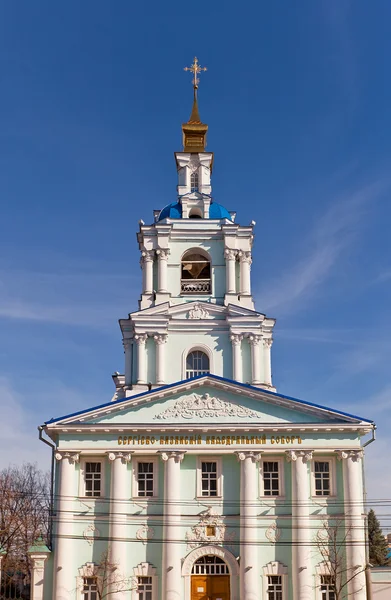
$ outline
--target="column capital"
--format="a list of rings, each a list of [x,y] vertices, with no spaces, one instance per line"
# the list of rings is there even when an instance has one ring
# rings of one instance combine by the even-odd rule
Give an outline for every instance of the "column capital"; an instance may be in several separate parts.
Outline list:
[[[263,337],[263,344],[265,348],[269,348],[270,349],[273,343],[273,339],[271,338],[267,338]]]
[[[153,262],[155,253],[155,251],[153,250],[148,251],[144,250],[141,254],[141,258],[140,261],[143,262]]]
[[[165,462],[166,462],[170,459],[174,459],[175,462],[178,463],[182,462],[186,452],[176,451],[171,451],[169,452],[162,452],[160,453],[161,459]]]
[[[251,251],[239,251],[238,253],[239,259],[241,263],[248,263],[250,266],[252,262],[252,260]]]
[[[335,451],[338,459],[341,460],[345,459],[349,459],[353,462],[358,462],[363,458],[364,454],[364,453],[363,449],[358,449],[356,450],[337,450]]]
[[[122,464],[126,464],[130,462],[132,457],[133,452],[126,452],[128,453],[120,452],[108,452],[107,455],[109,461],[113,462],[117,459],[121,460]]]
[[[137,334],[134,336],[135,342],[136,340],[137,345],[144,345],[146,342],[148,337],[149,336],[145,333],[141,334]]]
[[[238,254],[238,250],[231,249],[227,248],[225,248],[224,251],[224,255],[227,261],[228,260],[236,260],[236,258]]]
[[[231,334],[230,336],[230,340],[234,346],[236,346],[240,345],[243,338],[243,334]]]
[[[56,451],[55,456],[56,461],[60,461],[64,459],[68,460],[69,464],[74,464],[79,462],[80,458],[80,453],[76,453],[60,451]]]
[[[154,337],[155,342],[157,345],[161,345],[166,343],[168,338],[167,334],[155,334]]]
[[[261,452],[243,451],[237,451],[235,453],[239,462],[244,461],[248,458],[250,458],[253,463],[259,462],[261,460],[262,454]]]
[[[309,462],[312,458],[313,456],[313,450],[288,450],[285,452],[287,457],[288,462],[295,462],[299,459],[297,458],[302,458],[302,462],[305,463]]]
[[[167,261],[170,253],[170,250],[168,249],[160,249],[160,248],[156,250],[156,254],[158,258],[159,261]]]
[[[255,334],[250,334],[248,337],[249,344],[253,346],[257,346],[261,344],[262,340],[263,339],[261,335]]]

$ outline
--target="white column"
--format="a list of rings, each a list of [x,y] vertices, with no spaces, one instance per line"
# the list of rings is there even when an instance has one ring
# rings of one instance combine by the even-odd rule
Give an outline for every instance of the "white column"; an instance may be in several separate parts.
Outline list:
[[[251,354],[252,376],[252,385],[259,385],[262,381],[262,377],[261,370],[262,372],[261,353],[261,349],[262,337],[259,335],[251,334],[248,339],[251,347]]]
[[[180,476],[180,465],[184,456],[184,452],[173,452],[162,453],[161,457],[165,464],[164,483],[164,501],[163,506],[165,507],[164,528],[163,538],[165,541],[163,549],[162,597],[165,600],[181,600],[183,597],[183,583],[181,573],[181,560],[185,550],[184,546],[180,543],[179,530],[180,532],[179,522],[181,513],[180,490],[181,483]]]
[[[231,294],[236,294],[236,285],[235,268],[237,252],[238,251],[226,248],[224,252],[226,263],[226,293]]]
[[[169,252],[169,250],[163,249],[157,249],[156,253],[158,257],[158,293],[167,293],[167,267]]]
[[[243,380],[242,355],[241,344],[243,337],[241,334],[232,334],[230,339],[232,344],[233,369],[233,380],[240,382],[244,381]]]
[[[310,494],[308,462],[312,460],[313,451],[309,450],[290,450],[286,452],[288,461],[292,461],[292,576],[294,595],[294,600],[312,600],[314,596],[314,581],[311,566],[311,529],[309,521],[309,508]]]
[[[258,529],[257,517],[258,509],[258,484],[259,478],[257,472],[257,463],[261,457],[261,453],[247,452],[236,452],[241,465],[240,486],[240,600],[258,600],[261,596],[261,585],[258,550],[259,544],[257,535]]]
[[[49,552],[45,553],[40,553],[38,552],[29,554],[32,563],[31,584],[31,600],[43,600],[44,585],[45,567],[45,563],[48,557]]]
[[[57,461],[60,461],[60,480],[57,494],[58,498],[56,508],[56,525],[54,533],[55,537],[54,560],[54,586],[53,597],[57,600],[70,600],[74,598],[75,578],[74,566],[71,558],[74,554],[74,538],[73,523],[74,503],[77,483],[75,469],[75,463],[79,461],[79,453],[70,453],[56,452],[55,457]]]
[[[133,337],[136,341],[137,347],[137,384],[146,384],[146,348],[147,334],[137,334]]]
[[[153,267],[154,251],[142,251],[141,265],[143,270],[143,294],[153,294]]]
[[[250,251],[239,251],[240,269],[240,294],[251,295],[251,287],[250,272],[252,260]]]
[[[347,565],[348,571],[347,576],[352,578],[348,588],[349,595],[356,600],[366,600],[367,596],[366,589],[365,569],[366,567],[365,528],[363,498],[362,465],[363,449],[355,450],[337,451],[338,458],[343,461],[345,516],[345,533],[347,544]]]
[[[272,387],[272,383],[271,360],[271,348],[273,341],[271,338],[263,338],[263,362],[264,366],[263,371],[264,371],[263,376],[263,383],[268,386]]]
[[[130,386],[132,383],[132,339],[124,339],[123,342],[125,353],[125,385]]]
[[[125,528],[127,523],[127,505],[126,500],[129,496],[128,483],[130,479],[130,473],[128,473],[127,466],[131,459],[131,453],[113,452],[109,452],[108,458],[111,463],[110,519],[109,518],[110,527],[109,562],[114,568],[112,574],[109,574],[108,587],[111,594],[115,595],[116,600],[128,600],[130,597],[130,591],[122,591],[126,581],[132,573],[131,569],[127,561],[127,541]]]
[[[154,336],[156,348],[156,384],[161,385],[165,383],[165,345],[167,341],[167,335],[163,334],[158,334]]]

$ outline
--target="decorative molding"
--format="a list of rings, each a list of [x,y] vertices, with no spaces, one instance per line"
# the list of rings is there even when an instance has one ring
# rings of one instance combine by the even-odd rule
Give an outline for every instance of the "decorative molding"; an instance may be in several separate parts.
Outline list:
[[[133,452],[126,453],[120,452],[109,452],[107,456],[108,456],[109,461],[113,462],[114,461],[119,458],[121,460],[122,464],[126,464],[130,462],[132,457]]]
[[[201,164],[197,156],[192,155],[187,165],[187,166],[189,169],[190,173],[192,173],[199,169],[199,168],[201,165]]]
[[[354,462],[358,462],[362,459],[364,455],[364,451],[361,449],[357,449],[359,450],[337,450],[336,453],[338,459],[340,460],[347,459],[351,459],[353,463]]]
[[[239,462],[243,461],[247,458],[251,458],[251,459],[253,463],[261,461],[262,453],[258,452],[246,451],[239,451],[234,453],[236,454]]]
[[[142,541],[144,545],[149,541],[147,540],[153,539],[155,534],[155,532],[154,528],[150,527],[147,525],[143,525],[137,530],[136,534],[136,538],[141,541]]]
[[[193,564],[201,557],[209,555],[217,556],[223,560],[228,566],[231,576],[239,576],[239,564],[232,552],[220,546],[206,545],[195,549],[187,555],[183,562],[182,569],[182,576],[187,577],[191,575]]]
[[[282,563],[278,561],[272,561],[262,567],[264,576],[286,575],[288,574],[288,570],[287,566]]]
[[[188,313],[188,318],[193,320],[198,319],[206,319],[209,317],[209,313],[205,308],[204,309],[200,303],[195,303]]]
[[[134,576],[139,577],[147,577],[147,576],[151,577],[156,576],[157,570],[153,565],[147,562],[142,562],[137,565],[137,566],[133,568],[133,572]]]
[[[87,526],[88,527],[84,530],[83,535],[84,539],[87,541],[90,546],[92,546],[96,538],[100,537],[100,530],[93,524],[91,524]]]
[[[300,456],[302,459],[303,463],[307,463],[308,462],[312,459],[313,455],[313,450],[288,450],[287,452],[286,450],[287,461],[290,462],[295,462]]]
[[[208,507],[208,509],[200,513],[200,520],[196,525],[192,526],[190,531],[186,532],[187,549],[193,549],[207,542],[215,544],[220,544],[231,545],[235,537],[235,530],[227,535],[226,526],[224,522],[224,517],[215,513],[212,507]],[[214,528],[215,532],[215,535],[207,535],[207,528]]]
[[[260,415],[254,411],[239,405],[213,397],[208,394],[200,395],[195,393],[181,398],[172,406],[154,417],[154,419],[183,418],[187,419],[200,418],[234,417],[241,418],[258,418],[259,420]]]
[[[278,542],[281,536],[282,531],[277,526],[276,522],[274,522],[267,528],[265,532],[265,537],[272,543],[274,543]]]

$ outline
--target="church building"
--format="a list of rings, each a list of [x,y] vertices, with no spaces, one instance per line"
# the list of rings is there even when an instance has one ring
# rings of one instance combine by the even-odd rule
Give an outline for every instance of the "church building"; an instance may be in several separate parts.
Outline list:
[[[194,103],[189,121],[182,125],[183,150],[174,154],[179,185],[172,203],[155,211],[149,225],[140,220],[137,235],[142,276],[139,308],[120,321],[125,360],[124,373],[114,373],[115,394],[105,403],[51,420],[40,427],[40,436],[54,447],[53,530],[51,552],[41,551],[46,576],[34,579],[33,600],[259,600],[335,600],[334,586],[350,579],[345,588],[354,600],[366,600],[366,521],[364,513],[363,437],[374,433],[373,421],[288,396],[277,391],[272,381],[271,354],[275,321],[256,309],[252,294],[251,270],[255,223],[240,225],[234,213],[212,198],[213,153],[205,149],[208,126],[200,120],[197,96],[199,65],[196,58],[193,65]],[[343,540],[344,557],[338,572],[333,568],[333,540],[327,538],[330,526],[339,523],[338,537]]]

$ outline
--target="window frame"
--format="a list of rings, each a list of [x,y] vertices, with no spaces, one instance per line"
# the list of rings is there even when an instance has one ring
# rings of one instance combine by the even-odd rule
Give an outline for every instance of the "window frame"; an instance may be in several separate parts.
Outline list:
[[[159,462],[157,456],[147,455],[136,456],[132,458],[132,498],[137,500],[138,502],[143,501],[149,501],[158,498],[159,490]],[[138,463],[153,463],[153,494],[149,496],[138,496]]]
[[[262,575],[263,583],[263,598],[268,599],[268,577],[277,576],[281,576],[282,592],[282,600],[288,600],[288,568],[282,563],[278,561],[273,561],[263,566],[263,577]]]
[[[96,600],[98,600],[98,587],[99,583],[98,582],[98,577],[95,575],[93,575],[89,577],[84,576],[82,579],[82,589],[81,594],[82,600],[86,600],[84,587],[86,584],[85,585],[85,580],[90,579],[95,581],[96,590],[88,590],[88,595],[87,600],[92,600],[91,595],[91,593],[95,593],[95,596]]]
[[[105,489],[106,467],[106,460],[101,456],[86,456],[81,458],[80,463],[79,491],[79,497],[87,499],[90,501],[94,501],[105,498]],[[100,496],[86,496],[86,463],[101,463],[101,475]]]
[[[311,496],[314,500],[321,501],[327,501],[328,498],[335,498],[337,494],[336,483],[336,462],[335,457],[329,456],[319,455],[314,455],[311,461]],[[330,466],[330,471],[329,469],[330,477],[330,493],[327,495],[316,495],[315,462],[328,462]]]
[[[199,351],[203,352],[208,356],[209,360],[209,374],[214,373],[214,356],[209,346],[202,344],[197,344],[185,349],[182,354],[182,381],[186,380],[187,366],[186,368],[187,357],[191,352],[195,351]]]
[[[196,480],[196,495],[198,499],[206,500],[210,501],[222,499],[223,484],[222,477],[222,456],[207,456],[197,455]],[[217,492],[216,496],[210,496],[202,495],[202,462],[216,462],[216,470]]]
[[[138,580],[139,577],[150,577],[152,580],[152,600],[157,600],[158,596],[158,578],[156,574],[156,568],[151,564],[147,562],[143,562],[138,564],[137,566],[133,568],[133,578]],[[139,600],[139,596],[136,586],[131,591],[131,596],[132,600]]]
[[[285,470],[284,472],[285,463],[284,459],[280,456],[275,456],[271,455],[263,454],[259,465],[260,485],[259,489],[260,491],[259,495],[264,501],[275,500],[285,498]],[[264,480],[263,463],[266,462],[278,462],[278,471],[279,493],[278,495],[266,495],[264,488]]]

